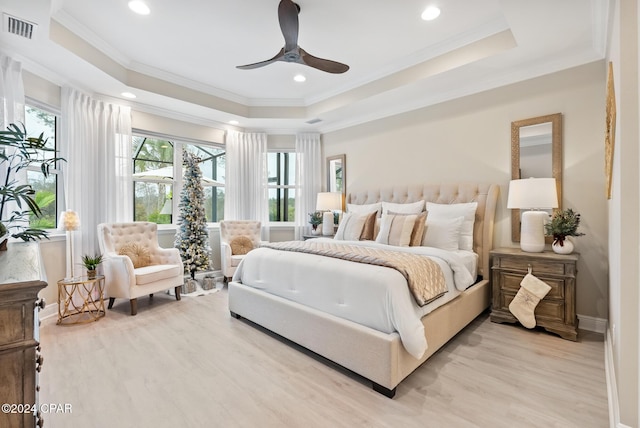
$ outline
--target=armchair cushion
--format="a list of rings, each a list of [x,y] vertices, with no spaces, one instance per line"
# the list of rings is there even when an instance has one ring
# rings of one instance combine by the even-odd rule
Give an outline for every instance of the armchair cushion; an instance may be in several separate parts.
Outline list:
[[[232,255],[245,255],[254,248],[254,244],[252,240],[247,236],[241,235],[242,236],[237,236],[231,239],[230,246],[232,251]]]
[[[131,242],[124,245],[119,249],[118,254],[128,256],[131,260],[135,269],[147,266],[151,264],[150,252],[148,248],[135,242]]]
[[[182,266],[170,265],[150,265],[134,269],[135,271],[136,285],[143,285],[163,280],[182,275],[183,274],[183,270]]]

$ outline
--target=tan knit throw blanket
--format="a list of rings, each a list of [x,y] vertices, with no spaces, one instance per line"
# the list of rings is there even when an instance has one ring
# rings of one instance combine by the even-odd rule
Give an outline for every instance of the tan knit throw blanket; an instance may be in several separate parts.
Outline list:
[[[336,258],[361,263],[393,268],[403,275],[414,298],[419,305],[423,306],[444,294],[447,290],[445,278],[441,268],[437,263],[426,256],[405,252],[331,242],[317,242],[313,240],[307,241],[291,241],[265,244],[261,246],[278,250],[300,252]]]

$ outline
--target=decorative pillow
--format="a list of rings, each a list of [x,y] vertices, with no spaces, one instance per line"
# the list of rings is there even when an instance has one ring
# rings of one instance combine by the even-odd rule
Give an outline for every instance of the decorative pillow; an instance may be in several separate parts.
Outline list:
[[[377,210],[367,215],[362,232],[360,236],[360,240],[374,240],[377,235],[375,229],[377,217]]]
[[[380,230],[376,238],[376,242],[396,246],[409,246],[414,226],[418,216],[414,214],[402,214],[398,215],[390,214],[383,214],[380,225]]]
[[[360,240],[364,230],[366,221],[372,216],[375,218],[376,213],[367,213],[363,214],[353,213],[348,213],[344,215],[342,220],[334,237],[337,240],[349,240],[351,241]]]
[[[138,268],[148,266],[151,264],[150,257],[150,252],[148,248],[144,246],[134,242],[130,242],[125,244],[119,249],[118,254],[128,256],[131,260],[133,264],[134,268]]]
[[[424,211],[417,215],[413,229],[411,235],[409,246],[421,246],[425,232],[426,222],[428,211]],[[412,215],[410,214],[406,214],[390,212],[387,214],[396,215]]]
[[[356,205],[358,204],[347,204],[347,212],[352,213],[362,214],[377,213],[381,212],[381,203],[379,202],[377,203]]]
[[[245,236],[238,236],[231,239],[229,244],[231,248],[232,255],[245,255],[254,248],[253,242],[249,237]]]
[[[425,205],[425,200],[421,200],[416,202],[410,203],[402,203],[382,202],[382,214],[386,214],[392,212],[402,214],[419,214],[424,211]]]
[[[429,214],[423,239],[422,245],[432,247],[438,248],[449,251],[455,251],[459,249],[460,231],[465,217],[459,217],[451,219],[432,219],[430,214]]]
[[[475,219],[475,215],[477,208],[477,202],[454,204],[439,204],[427,202],[427,210],[429,213],[429,219],[452,219],[463,215],[464,219],[460,232],[459,244],[458,247],[462,250],[473,251],[473,232]]]

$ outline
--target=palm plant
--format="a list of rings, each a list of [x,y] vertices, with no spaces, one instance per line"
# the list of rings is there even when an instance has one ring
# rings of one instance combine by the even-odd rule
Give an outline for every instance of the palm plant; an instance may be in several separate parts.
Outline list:
[[[24,124],[10,124],[5,131],[0,131],[0,170],[4,175],[0,180],[0,221],[8,231],[11,231],[11,236],[26,241],[33,241],[49,237],[45,230],[29,227],[29,216],[41,217],[42,213],[41,208],[36,199],[36,192],[31,185],[20,183],[16,178],[17,173],[33,164],[39,164],[41,171],[45,177],[49,176],[49,171],[54,168],[57,162],[64,159],[53,156],[49,158],[42,155],[48,152],[55,152],[55,149],[48,147],[46,139],[42,133],[37,137],[28,137]],[[15,203],[16,209],[9,213],[5,211],[9,209],[9,203]]]

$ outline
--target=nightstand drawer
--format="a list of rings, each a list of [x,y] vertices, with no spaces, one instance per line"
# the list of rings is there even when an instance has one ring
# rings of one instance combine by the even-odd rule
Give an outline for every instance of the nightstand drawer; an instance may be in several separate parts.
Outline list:
[[[547,260],[527,260],[523,258],[516,258],[504,257],[499,259],[499,268],[509,270],[520,271],[526,273],[530,266],[533,274],[539,277],[543,275],[563,275],[567,274],[566,269],[566,264],[561,262],[555,262]]]
[[[504,272],[500,272],[500,281],[501,289],[516,292],[519,290],[521,282],[525,275],[516,273]],[[548,299],[558,299],[563,300],[565,296],[564,290],[565,288],[565,284],[564,280],[555,278],[537,277],[551,287],[551,289],[545,298]]]
[[[565,309],[563,300],[547,300],[546,297],[539,302],[535,309],[535,316],[539,323],[542,320],[554,321],[562,323],[566,320],[564,320]],[[503,300],[502,305],[507,311],[509,305],[514,298],[516,294],[506,291],[502,295]]]

